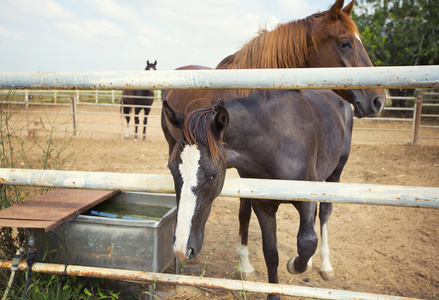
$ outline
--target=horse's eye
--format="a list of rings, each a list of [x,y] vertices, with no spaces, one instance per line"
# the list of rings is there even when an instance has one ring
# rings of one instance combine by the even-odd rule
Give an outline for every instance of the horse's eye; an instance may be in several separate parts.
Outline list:
[[[217,177],[219,173],[218,169],[217,171],[216,169],[215,172],[214,170],[210,176],[210,180],[215,180]]]
[[[351,43],[348,41],[343,41],[339,43],[339,46],[342,48],[352,48]]]

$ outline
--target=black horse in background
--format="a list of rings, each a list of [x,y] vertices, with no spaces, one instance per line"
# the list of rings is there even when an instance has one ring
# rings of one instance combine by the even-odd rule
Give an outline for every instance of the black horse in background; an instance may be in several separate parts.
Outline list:
[[[146,127],[147,123],[148,115],[151,109],[151,106],[154,100],[154,91],[150,90],[123,90],[121,100],[122,110],[127,122],[125,136],[127,139],[129,136],[129,131],[130,113],[132,108],[134,107],[135,119],[135,130],[134,141],[137,141],[137,136],[139,120],[139,114],[142,109],[144,110],[143,133],[143,140],[147,139],[146,138]],[[157,60],[152,65],[148,59],[145,70],[156,70]]]

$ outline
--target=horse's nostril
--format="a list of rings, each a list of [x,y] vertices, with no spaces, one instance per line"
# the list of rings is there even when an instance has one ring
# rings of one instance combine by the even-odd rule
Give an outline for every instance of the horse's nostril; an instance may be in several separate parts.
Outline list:
[[[372,103],[373,109],[378,112],[379,111],[381,110],[382,104],[381,97],[378,97],[374,98],[374,99]]]
[[[195,252],[193,248],[188,248],[187,250],[186,257],[189,259],[194,259],[195,257]]]

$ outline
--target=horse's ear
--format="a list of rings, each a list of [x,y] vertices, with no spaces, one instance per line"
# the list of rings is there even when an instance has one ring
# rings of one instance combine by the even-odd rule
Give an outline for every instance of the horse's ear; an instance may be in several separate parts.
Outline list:
[[[184,114],[178,111],[171,108],[166,100],[164,100],[163,103],[163,111],[167,119],[172,125],[172,126],[176,127],[180,129],[183,127],[184,119],[185,118]]]
[[[333,5],[328,11],[328,16],[330,20],[334,20],[338,19],[339,15],[339,13],[342,9],[344,4],[344,0],[337,0]]]
[[[344,9],[343,7],[343,12],[344,12],[350,16],[352,12],[355,0],[352,0]]]
[[[149,63],[149,61],[148,59],[146,64],[147,64],[148,67]]]
[[[217,139],[219,139],[222,138],[224,132],[229,123],[229,114],[227,110],[224,105],[224,101],[220,101],[219,105],[217,107],[217,111],[213,125],[213,130]]]
[[[155,60],[154,64],[154,68],[157,64],[157,60]]]

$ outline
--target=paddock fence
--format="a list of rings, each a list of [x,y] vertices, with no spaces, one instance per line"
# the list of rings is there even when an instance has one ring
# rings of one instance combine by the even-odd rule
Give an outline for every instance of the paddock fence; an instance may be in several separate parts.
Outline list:
[[[0,88],[7,89],[15,88],[22,89],[98,89],[121,89],[127,86],[133,89],[181,89],[228,88],[239,89],[256,87],[261,89],[274,88],[296,89],[315,88],[333,89],[338,88],[398,88],[402,87],[419,88],[439,88],[439,66],[431,67],[389,68],[344,68],[337,71],[336,69],[264,70],[185,71],[155,72],[151,78],[149,72],[127,73],[122,72],[98,73],[22,73],[0,72]],[[227,179],[222,192],[222,196],[267,198],[280,200],[291,199],[303,201],[322,201],[386,205],[439,208],[439,188],[354,184],[282,181],[278,180]],[[147,282],[160,282],[187,285],[217,287],[241,290],[325,299],[403,299],[398,297],[337,290],[234,281],[227,280],[141,272],[136,274],[123,270],[114,270],[76,266],[56,266],[48,264],[36,264],[32,269],[39,272],[53,273],[116,279],[133,278]],[[86,172],[0,169],[0,184],[34,186],[158,192],[173,192],[173,185],[171,176]],[[10,269],[12,263],[2,261],[0,267]],[[20,269],[26,268],[22,263]]]
[[[148,117],[148,136],[162,136],[160,130],[161,91],[155,91],[154,97],[132,96],[122,96],[122,90],[114,90],[108,91],[104,90],[88,91],[73,90],[69,91],[59,90],[48,91],[42,90],[1,90],[0,95],[0,104],[8,105],[8,111],[19,110],[14,116],[14,120],[22,129],[20,133],[29,136],[37,136],[43,128],[49,126],[56,126],[71,133],[75,136],[87,136],[120,137],[123,141],[127,124],[125,119],[128,115],[131,119],[129,125],[130,132],[134,133],[134,107],[147,107],[152,108]],[[154,98],[152,106],[145,106],[121,104],[121,98]],[[140,120],[138,127],[139,134],[143,132],[143,119],[144,115],[143,110],[139,116]],[[133,108],[129,114],[123,114],[122,106]]]
[[[8,103],[23,107],[21,111],[23,115],[16,115],[17,119],[25,125],[24,134],[35,135],[45,126],[44,122],[59,126],[71,132],[76,136],[89,134],[95,137],[102,136],[106,138],[110,136],[124,138],[126,122],[120,106],[121,90],[108,89],[98,90],[59,90],[63,86],[55,85],[58,89],[50,91],[42,90],[36,85],[31,86],[32,90],[24,89],[18,84],[11,84],[7,78],[24,80],[26,73],[3,72],[6,76],[2,84],[10,89],[1,91],[1,102],[8,98]],[[410,78],[404,77],[405,71],[416,76],[418,90],[415,97],[388,97],[388,104],[382,117],[359,119],[355,118],[353,140],[364,141],[377,141],[416,144],[420,141],[427,143],[439,140],[439,93],[425,87],[436,87],[429,77],[434,67],[418,67],[416,72],[410,71],[409,67],[387,68],[374,68],[380,71],[372,73],[389,82],[388,86],[394,88],[413,83]],[[322,88],[317,85],[320,81],[325,88],[348,88],[347,83],[359,83],[359,88],[383,87],[380,83],[372,81],[369,77],[360,76],[358,72],[337,81],[337,77],[331,81],[306,74],[311,82],[307,86],[305,80],[296,75],[303,70],[293,70],[298,83],[294,83],[288,78],[291,74],[282,70],[282,79],[277,79],[271,74],[271,70],[261,70],[268,79],[258,83],[258,88]],[[123,88],[139,88],[141,84],[149,83],[148,88],[156,88],[155,98],[148,120],[146,137],[163,138],[160,128],[161,92],[157,87],[171,89],[176,87],[162,84],[160,79],[151,82],[146,80],[132,80]],[[212,88],[212,84],[217,84],[224,89],[223,72],[216,70],[220,75],[210,80],[210,72],[187,72],[177,80],[177,89],[183,85],[180,81],[185,81],[190,86],[206,88]],[[74,82],[69,84],[84,88],[80,79],[86,75],[76,72]],[[107,83],[114,76],[114,72],[103,72],[103,74],[91,73],[95,76],[108,76]],[[389,104],[395,100],[406,102],[404,107],[393,107]],[[175,76],[175,71],[161,71],[158,77]],[[239,88],[249,88],[247,81],[238,76],[234,76],[243,82]],[[134,131],[134,120],[131,113],[131,120],[129,125],[130,133]],[[140,116],[139,132],[143,132],[143,112]],[[48,87],[50,83],[45,78],[40,88]],[[42,72],[34,72],[34,76],[50,76]],[[238,87],[237,81],[233,80],[234,85]],[[61,73],[66,78],[70,74]],[[355,68],[367,70],[371,68]],[[365,82],[357,82],[364,78]],[[425,76],[420,75],[425,70]],[[98,87],[103,88],[103,83]],[[87,85],[87,89],[93,88]],[[270,85],[270,75],[272,80]]]

